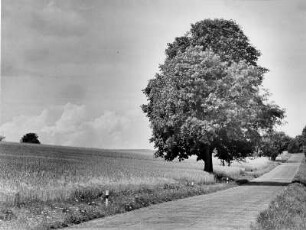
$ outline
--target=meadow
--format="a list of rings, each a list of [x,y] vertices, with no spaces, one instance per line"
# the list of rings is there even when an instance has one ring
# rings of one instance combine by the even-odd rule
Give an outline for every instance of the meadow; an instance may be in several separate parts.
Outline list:
[[[203,162],[198,162],[193,158],[181,162],[177,161],[167,162],[162,159],[154,157],[153,150],[110,150],[38,145],[0,142],[0,203],[2,207],[0,211],[0,220],[7,220],[0,223],[11,227],[15,225],[17,230],[21,225],[31,229],[44,226],[46,228],[62,227],[72,223],[78,223],[90,219],[130,210],[157,203],[189,196],[203,194],[234,186],[234,183],[220,183],[213,174],[209,174],[203,171]],[[216,175],[236,179],[244,176],[255,177],[274,167],[275,163],[270,162],[267,158],[256,158],[254,159],[247,159],[243,162],[234,162],[231,167],[221,165],[218,160],[214,158],[214,169]],[[110,190],[110,207],[104,208],[103,198],[106,190]]]

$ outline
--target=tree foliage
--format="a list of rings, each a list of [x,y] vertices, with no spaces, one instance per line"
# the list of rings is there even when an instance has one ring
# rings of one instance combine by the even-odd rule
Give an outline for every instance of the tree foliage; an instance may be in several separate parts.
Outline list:
[[[306,125],[303,129],[302,133],[303,145],[306,146]]]
[[[231,20],[217,19],[213,20],[209,19],[206,19],[191,25],[191,29],[186,36],[177,37],[173,43],[169,43],[166,51],[167,57],[171,59],[176,56],[179,52],[183,53],[188,47],[193,46],[202,46],[202,50],[211,50],[220,57],[222,61],[226,61],[230,63],[235,62],[244,61],[248,64],[256,66],[257,65],[257,61],[260,55],[259,51],[249,43],[249,40],[244,34],[240,27],[235,22]]]
[[[303,129],[302,133],[303,143],[303,149],[302,149],[306,157],[306,125]]]
[[[283,132],[282,132],[271,131],[264,135],[261,143],[261,147],[262,155],[270,157],[272,161],[273,160],[274,161],[278,155],[282,153],[283,151],[288,150],[288,147],[291,140],[291,138]]]
[[[0,142],[4,140],[5,138],[5,137],[0,135]]]
[[[219,158],[229,161],[246,156],[251,153],[260,140],[260,131],[273,128],[274,124],[280,121],[283,116],[283,112],[277,105],[267,103],[267,94],[261,93],[261,85],[265,69],[256,65],[256,61],[259,55],[258,51],[250,45],[240,29],[233,21],[219,20],[204,20],[192,26],[190,34],[184,37],[176,38],[174,43],[168,45],[166,52],[167,56],[164,64],[160,66],[160,72],[150,81],[144,91],[149,103],[142,106],[143,110],[149,118],[153,132],[151,140],[157,149],[155,155],[170,160],[177,158],[181,160],[186,159],[193,154],[205,163],[204,171],[213,172],[212,153],[215,148]]]
[[[290,141],[288,148],[288,152],[291,153],[299,153],[303,152],[303,137],[302,135],[298,135]]]
[[[23,143],[27,143],[40,144],[40,141],[38,139],[38,135],[34,133],[29,133],[25,134],[21,139],[20,142]]]

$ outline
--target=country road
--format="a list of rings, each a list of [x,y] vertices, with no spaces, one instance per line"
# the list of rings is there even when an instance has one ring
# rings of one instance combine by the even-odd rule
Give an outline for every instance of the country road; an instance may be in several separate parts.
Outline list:
[[[300,163],[304,158],[304,154],[294,154],[287,162],[280,165],[268,173],[254,180],[249,184],[210,194],[198,196],[160,204],[113,216],[95,220],[68,228],[71,229],[159,229],[249,229],[251,222],[254,222],[259,212],[267,208],[270,202],[277,194],[283,190],[285,186],[291,182],[298,169]]]

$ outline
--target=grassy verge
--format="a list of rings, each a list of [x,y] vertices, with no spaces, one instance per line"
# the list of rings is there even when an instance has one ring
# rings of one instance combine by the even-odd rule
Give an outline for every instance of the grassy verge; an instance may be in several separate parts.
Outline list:
[[[300,166],[299,170],[292,183],[279,195],[271,203],[268,209],[260,213],[257,219],[257,222],[251,226],[251,229],[256,230],[262,230],[285,229],[294,229],[299,230],[306,229],[306,188],[305,184],[306,180],[306,164],[305,160]]]
[[[288,160],[291,155],[287,153],[284,153],[278,156],[276,161],[271,161],[267,158],[266,157],[258,158],[252,160],[246,159],[246,161],[244,162],[234,162],[234,163],[231,167],[225,166],[217,166],[214,171],[216,176],[222,180],[226,179],[227,177],[230,181],[234,181],[240,184],[247,183],[247,182],[264,174],[270,171],[275,168],[275,167]]]
[[[2,206],[0,213],[1,227],[11,229],[52,229],[65,227],[94,219],[125,212],[155,204],[197,195],[206,194],[236,186],[234,183],[220,183],[208,185],[206,184],[193,184],[179,183],[177,184],[165,184],[162,186],[156,187],[144,186],[138,189],[133,188],[119,191],[114,190],[110,190],[109,205],[105,206],[104,194],[100,191],[85,190],[76,192],[69,200],[64,201],[42,202],[39,201],[26,203],[26,202],[13,206]]]

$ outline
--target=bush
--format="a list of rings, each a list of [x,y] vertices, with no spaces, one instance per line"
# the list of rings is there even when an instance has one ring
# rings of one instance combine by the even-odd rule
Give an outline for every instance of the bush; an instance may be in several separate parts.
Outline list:
[[[40,144],[40,141],[38,139],[38,135],[34,133],[29,133],[25,134],[21,139],[20,142],[23,143],[27,143]]]

